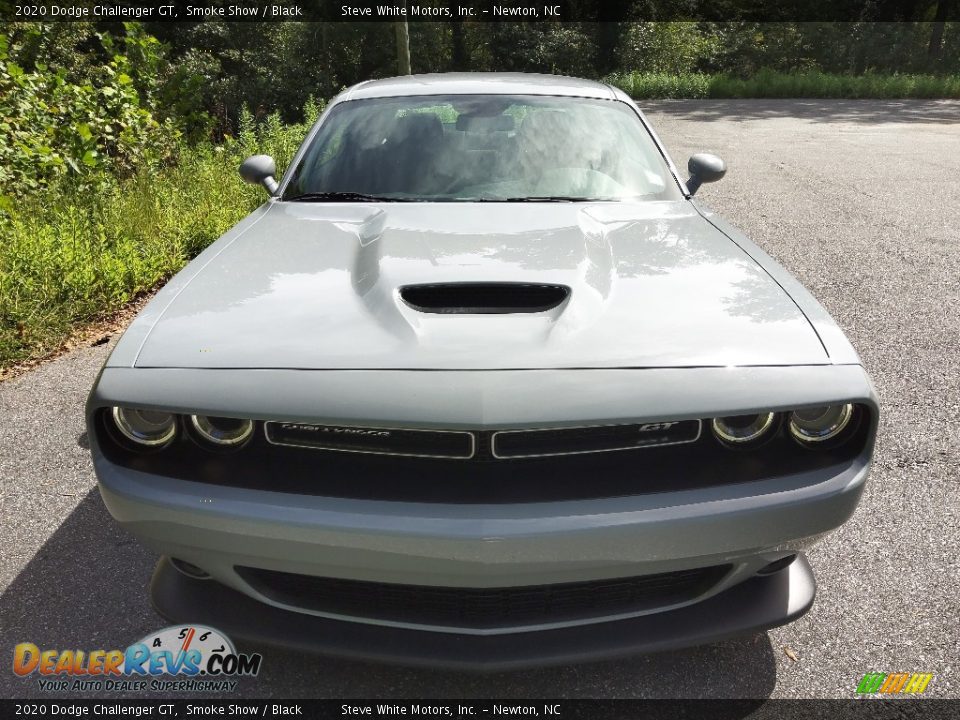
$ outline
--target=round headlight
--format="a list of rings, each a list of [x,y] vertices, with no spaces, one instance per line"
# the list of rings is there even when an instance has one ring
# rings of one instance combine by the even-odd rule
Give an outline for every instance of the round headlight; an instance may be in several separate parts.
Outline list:
[[[712,428],[715,436],[723,442],[733,445],[741,445],[757,441],[773,428],[775,417],[773,412],[722,417],[712,419]]]
[[[151,447],[159,447],[167,444],[174,438],[176,431],[175,416],[168,412],[115,407],[112,410],[113,420],[119,431],[128,439],[140,445]]]
[[[224,447],[237,446],[247,441],[253,433],[254,425],[252,420],[192,415],[190,419],[194,428],[203,439],[213,444]]]
[[[825,406],[793,411],[790,415],[789,426],[791,434],[798,440],[805,443],[816,443],[834,438],[842,432],[848,425],[853,414],[853,405],[848,403],[843,405]]]

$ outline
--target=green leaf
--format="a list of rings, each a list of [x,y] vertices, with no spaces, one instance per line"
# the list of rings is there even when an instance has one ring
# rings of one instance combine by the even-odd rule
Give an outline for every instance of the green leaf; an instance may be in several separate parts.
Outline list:
[[[86,151],[81,160],[83,163],[89,167],[94,167],[97,163],[98,153],[93,150]]]
[[[16,78],[22,76],[24,73],[23,69],[15,63],[11,62],[7,64],[7,72],[11,77]]]
[[[132,83],[132,78],[125,73],[120,73],[117,78],[117,82],[121,85],[127,85]]]
[[[76,129],[81,138],[85,141],[90,141],[92,138],[92,133],[90,128],[87,123],[81,123]]]

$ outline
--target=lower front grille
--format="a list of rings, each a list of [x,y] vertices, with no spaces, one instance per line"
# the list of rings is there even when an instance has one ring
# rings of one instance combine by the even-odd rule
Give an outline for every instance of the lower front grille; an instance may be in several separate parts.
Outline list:
[[[547,585],[489,588],[435,587],[326,578],[247,567],[235,568],[241,577],[260,593],[274,601],[302,609],[361,618],[425,625],[480,629],[559,622],[632,613],[688,602],[705,593],[724,577],[731,566],[724,565],[634,577]]]

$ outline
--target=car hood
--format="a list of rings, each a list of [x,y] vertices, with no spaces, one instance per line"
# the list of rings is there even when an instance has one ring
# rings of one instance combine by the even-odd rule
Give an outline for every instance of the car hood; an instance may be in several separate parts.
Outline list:
[[[195,263],[202,264],[157,313],[136,359],[137,367],[347,369],[505,369],[823,364],[830,362],[816,332],[788,294],[747,253],[698,214],[690,202],[635,203],[436,203],[316,204],[276,202],[242,233],[222,240]],[[516,282],[560,285],[570,289],[566,300],[548,311],[504,314],[439,314],[419,312],[401,300],[398,289],[412,283]]]

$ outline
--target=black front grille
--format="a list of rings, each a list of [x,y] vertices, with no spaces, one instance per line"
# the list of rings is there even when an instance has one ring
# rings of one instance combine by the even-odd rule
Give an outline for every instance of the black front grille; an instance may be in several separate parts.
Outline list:
[[[616,425],[534,430],[514,430],[480,433],[484,447],[479,449],[484,458],[500,460],[627,450],[695,442],[701,434],[701,420],[687,420]],[[477,453],[477,432],[342,426],[291,422],[265,422],[264,427],[265,437],[271,444],[292,447],[386,455],[472,460]]]
[[[399,290],[401,297],[409,306],[422,312],[451,314],[532,313],[541,312],[554,308],[566,299],[570,291],[567,286],[520,283],[466,283],[412,285],[403,287]]]
[[[665,607],[693,600],[713,587],[731,568],[724,565],[627,578],[545,585],[491,588],[465,588],[407,585],[326,578],[247,567],[235,568],[241,577],[260,593],[276,602],[304,609],[353,617],[427,625],[482,629],[604,617]]]

